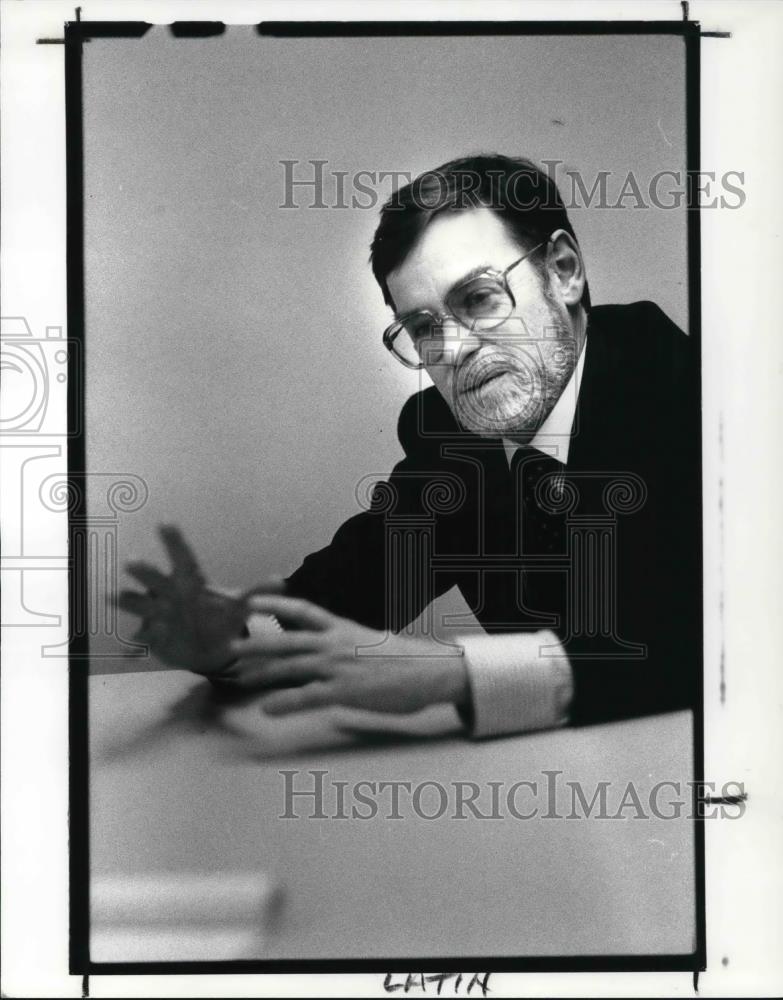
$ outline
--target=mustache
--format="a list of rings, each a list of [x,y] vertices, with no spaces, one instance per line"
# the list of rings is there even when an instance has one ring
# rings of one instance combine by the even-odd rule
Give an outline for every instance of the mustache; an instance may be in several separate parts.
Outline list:
[[[534,381],[542,362],[532,355],[520,357],[493,349],[484,349],[470,355],[458,365],[455,372],[454,386],[458,394],[473,391],[502,375],[511,374],[524,381]]]

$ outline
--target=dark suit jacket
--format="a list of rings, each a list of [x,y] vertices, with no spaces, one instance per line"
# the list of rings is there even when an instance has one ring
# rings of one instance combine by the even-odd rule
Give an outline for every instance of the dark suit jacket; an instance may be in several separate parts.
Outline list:
[[[402,409],[397,432],[406,457],[396,465],[387,483],[377,484],[365,511],[343,523],[327,547],[309,556],[288,580],[288,591],[373,628],[399,630],[436,597],[456,584],[487,633],[554,628],[569,655],[576,685],[570,721],[581,724],[695,706],[701,669],[701,480],[699,378],[692,362],[692,342],[651,302],[628,305],[594,307],[589,316],[586,356],[564,484],[551,509],[563,546],[544,557],[527,552],[520,527],[525,518],[514,473],[510,469],[501,443],[461,430],[435,387],[411,396]]]

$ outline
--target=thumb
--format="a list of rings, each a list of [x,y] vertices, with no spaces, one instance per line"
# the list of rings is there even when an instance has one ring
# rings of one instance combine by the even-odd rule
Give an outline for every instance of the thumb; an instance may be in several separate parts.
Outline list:
[[[274,716],[286,715],[296,712],[325,706],[333,703],[334,697],[327,682],[313,682],[300,687],[290,688],[274,692],[266,696],[260,700],[260,707],[264,713]]]

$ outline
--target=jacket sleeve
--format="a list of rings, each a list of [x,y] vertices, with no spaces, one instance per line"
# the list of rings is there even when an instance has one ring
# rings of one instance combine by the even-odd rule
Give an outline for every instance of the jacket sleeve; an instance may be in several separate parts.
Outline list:
[[[406,401],[399,419],[398,436],[406,455],[394,468],[388,480],[377,483],[372,490],[365,509],[342,524],[326,547],[307,556],[299,568],[286,581],[288,593],[311,601],[339,615],[373,628],[397,631],[415,619],[429,602],[451,585],[440,575],[435,583],[431,562],[435,518],[428,504],[433,488],[437,488],[438,473],[417,436],[421,392]]]

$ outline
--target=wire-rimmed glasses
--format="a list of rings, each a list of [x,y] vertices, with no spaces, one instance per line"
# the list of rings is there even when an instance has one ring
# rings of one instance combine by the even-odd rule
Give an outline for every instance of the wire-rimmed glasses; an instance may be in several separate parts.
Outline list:
[[[471,331],[479,333],[497,328],[511,316],[517,305],[508,282],[509,273],[542,246],[543,241],[501,271],[488,268],[461,281],[450,290],[444,301],[448,312],[439,314],[426,310],[418,310],[399,317],[383,332],[383,344],[406,367],[417,370],[442,361],[445,350],[446,340],[443,334],[444,324],[450,320]]]

